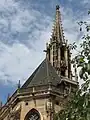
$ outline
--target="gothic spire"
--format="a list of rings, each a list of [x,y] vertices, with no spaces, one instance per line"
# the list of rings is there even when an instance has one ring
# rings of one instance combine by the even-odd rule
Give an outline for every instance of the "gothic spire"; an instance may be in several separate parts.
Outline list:
[[[64,41],[63,31],[61,19],[61,13],[60,15],[59,5],[56,5],[56,15],[54,24],[52,34],[52,36],[53,42],[54,40],[60,42],[58,43],[63,43]]]
[[[70,57],[69,58],[70,54],[70,51],[68,47],[67,42],[64,38],[63,30],[62,26],[61,15],[59,8],[59,5],[56,5],[56,13],[54,25],[53,24],[52,37],[50,38],[50,42],[51,43],[47,44],[46,49],[46,56],[52,65],[56,70],[58,75],[60,76],[64,76],[70,78],[71,73],[69,72],[71,71],[70,60],[69,61]]]

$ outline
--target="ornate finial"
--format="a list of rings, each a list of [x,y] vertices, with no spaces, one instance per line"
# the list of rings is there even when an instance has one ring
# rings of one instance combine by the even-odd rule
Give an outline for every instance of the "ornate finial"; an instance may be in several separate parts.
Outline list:
[[[59,8],[59,5],[56,5],[56,10],[59,10],[60,6]]]
[[[46,48],[48,48],[48,41],[46,44]]]
[[[10,95],[8,92],[7,101],[9,101]]]
[[[18,85],[17,92],[18,94],[20,91],[21,83],[20,85],[20,81],[19,79],[18,83],[17,87]]]
[[[19,79],[18,86],[18,90],[20,87],[20,81]]]
[[[2,101],[0,101],[0,109],[2,106]]]

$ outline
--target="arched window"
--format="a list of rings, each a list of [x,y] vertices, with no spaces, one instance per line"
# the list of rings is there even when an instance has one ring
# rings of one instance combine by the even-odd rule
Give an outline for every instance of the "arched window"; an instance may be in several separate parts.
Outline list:
[[[31,109],[27,114],[25,118],[25,120],[41,120],[39,112],[35,109]]]

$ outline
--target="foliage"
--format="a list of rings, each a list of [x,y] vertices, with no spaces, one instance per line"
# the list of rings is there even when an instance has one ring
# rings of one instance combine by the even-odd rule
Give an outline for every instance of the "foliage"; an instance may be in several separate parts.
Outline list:
[[[81,69],[80,70],[79,74],[80,80],[81,78],[84,82],[81,86],[81,87],[75,94],[73,100],[72,98],[68,105],[66,109],[63,110],[56,114],[54,119],[57,120],[90,120],[90,25],[86,22],[81,21],[78,23],[80,27],[80,31],[84,30],[83,29],[83,25],[85,26],[85,30],[86,30],[85,34],[82,39],[83,39],[83,41],[80,45],[80,50],[77,55],[73,58],[72,62],[75,64],[76,64],[77,68]],[[72,49],[77,49],[77,44],[76,46],[75,41],[73,45],[72,44]],[[89,15],[90,13],[90,9],[88,13]]]

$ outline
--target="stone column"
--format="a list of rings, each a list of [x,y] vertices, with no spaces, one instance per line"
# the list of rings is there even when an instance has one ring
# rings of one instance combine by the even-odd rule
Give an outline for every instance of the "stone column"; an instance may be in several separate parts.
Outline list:
[[[48,99],[47,104],[47,112],[48,110],[47,116],[47,120],[53,120],[54,108],[54,103],[52,99],[52,97]]]
[[[65,52],[65,60],[67,68],[65,72],[65,76],[68,77],[68,51],[66,47]]]
[[[50,52],[50,59],[51,57],[50,62],[52,65],[53,67],[53,45],[51,45]]]
[[[58,67],[59,69],[58,74],[60,77],[61,73],[60,69],[61,59],[61,55],[60,44],[58,47]]]

